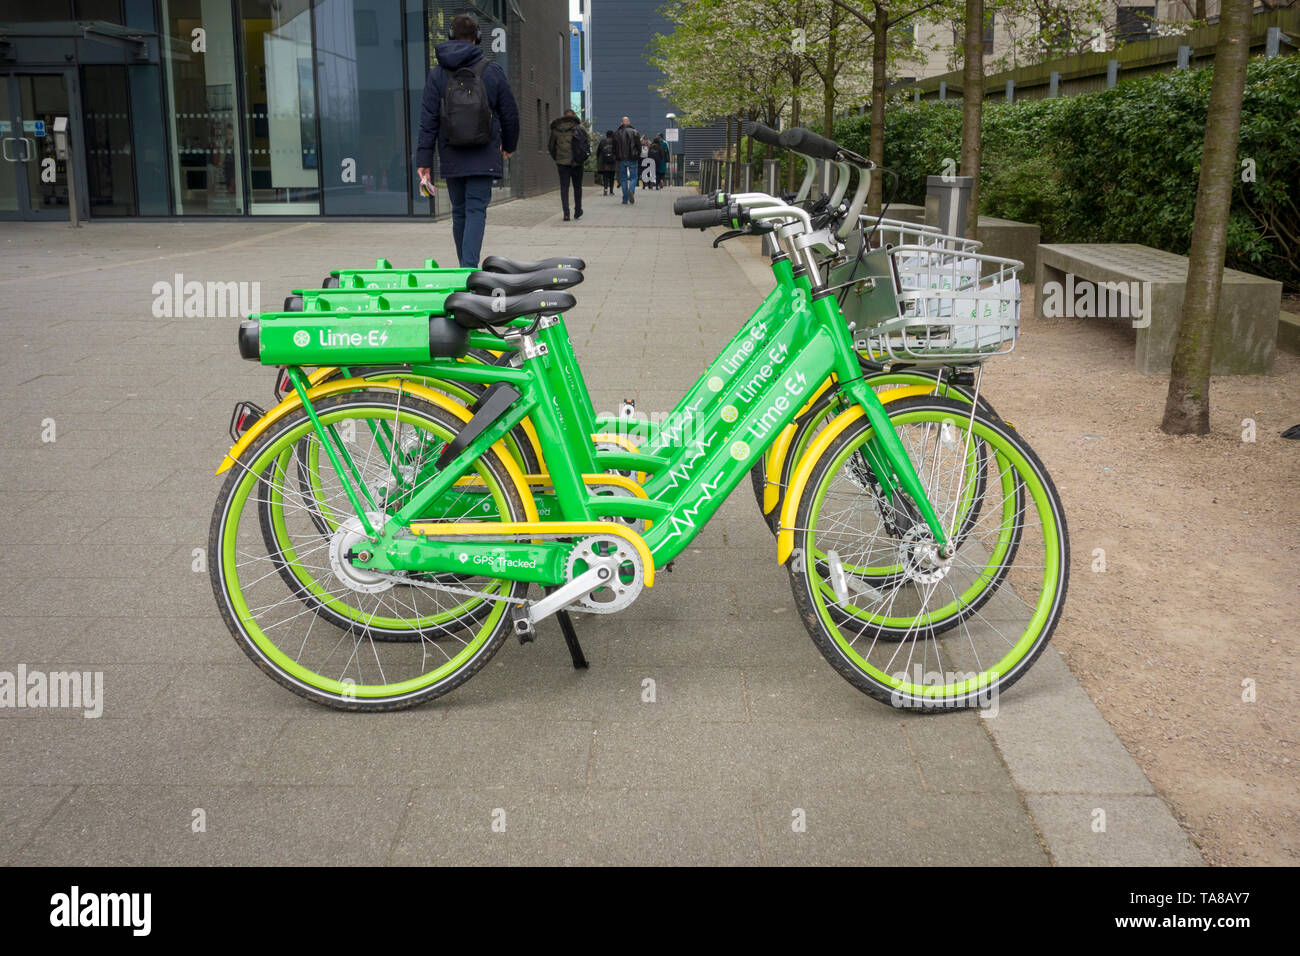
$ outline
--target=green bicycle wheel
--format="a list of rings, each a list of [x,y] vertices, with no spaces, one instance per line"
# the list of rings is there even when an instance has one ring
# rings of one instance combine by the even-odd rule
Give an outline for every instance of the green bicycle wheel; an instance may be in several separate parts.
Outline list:
[[[214,513],[209,542],[212,586],[224,619],[240,647],[273,679],[304,697],[343,710],[386,710],[412,706],[452,690],[484,665],[508,634],[508,605],[523,599],[525,584],[479,575],[453,575],[454,582],[403,574],[385,576],[354,567],[347,556],[361,539],[360,523],[334,470],[323,465],[311,495],[303,496],[296,477],[285,468],[293,449],[314,427],[301,408],[277,422],[251,446],[224,482]],[[325,398],[314,406],[323,426],[364,436],[373,434],[367,424],[382,424],[405,442],[411,434],[434,455],[464,424],[445,410],[418,398],[381,391],[358,391]],[[481,481],[463,509],[446,508],[438,520],[526,521],[525,505],[502,460],[491,450],[476,461],[471,473]],[[392,470],[392,462],[375,444],[345,447],[370,521],[381,525],[417,488],[386,499],[376,494]],[[328,507],[336,529],[324,540],[310,514],[322,504]],[[411,461],[412,473],[428,474],[420,462]],[[491,501],[492,514],[484,516],[480,506]]]
[[[846,477],[846,466],[875,435],[865,416],[851,423],[818,458],[799,504],[790,573],[794,597],[816,646],[837,671],[863,692],[896,706],[929,710],[985,704],[1021,676],[1041,652],[1058,622],[1067,590],[1069,547],[1063,507],[1047,472],[1021,436],[999,419],[970,414],[970,406],[953,400],[919,396],[887,405],[888,413],[956,550],[947,557],[936,547],[915,506],[899,493],[891,529],[876,521],[872,494]],[[988,446],[979,466],[986,470],[982,514],[964,536],[957,535],[970,476],[970,449],[976,441]],[[879,587],[845,569],[878,563],[886,553],[907,572],[888,587]]]

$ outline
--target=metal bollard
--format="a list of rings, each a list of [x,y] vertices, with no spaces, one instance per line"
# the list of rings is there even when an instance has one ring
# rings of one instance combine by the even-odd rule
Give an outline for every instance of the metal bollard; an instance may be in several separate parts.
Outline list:
[[[938,200],[939,211],[937,225],[946,234],[954,236],[963,236],[966,228],[968,203],[974,178],[967,176],[955,176],[949,177],[932,175],[927,177],[927,198],[934,195]]]

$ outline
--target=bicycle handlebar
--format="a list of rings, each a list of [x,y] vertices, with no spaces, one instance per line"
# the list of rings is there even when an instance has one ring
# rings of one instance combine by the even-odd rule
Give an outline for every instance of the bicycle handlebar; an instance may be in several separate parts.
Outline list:
[[[841,149],[834,142],[816,134],[810,130],[796,127],[783,131],[779,137],[780,146],[802,153],[816,159],[829,160],[836,160]]]
[[[749,135],[760,142],[766,145],[776,147],[781,145],[780,140],[780,134],[776,131],[762,124],[754,122],[749,124]]]
[[[682,228],[705,228],[732,224],[734,220],[746,221],[748,217],[732,203],[729,207],[690,211],[682,215]]]
[[[724,194],[716,192],[705,195],[680,197],[675,200],[673,208],[674,214],[681,215],[691,212],[718,208],[721,204],[721,200]]]
[[[859,154],[805,128],[792,128],[782,132],[779,136],[780,146],[813,158],[837,162],[845,162],[867,169],[873,168],[875,164]]]

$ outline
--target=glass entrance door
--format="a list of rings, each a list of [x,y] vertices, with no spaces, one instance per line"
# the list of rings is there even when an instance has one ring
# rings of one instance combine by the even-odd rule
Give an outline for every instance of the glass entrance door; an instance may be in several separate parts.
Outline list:
[[[68,161],[56,158],[53,128],[56,116],[75,117],[70,108],[70,75],[67,71],[33,74],[12,73],[0,76],[0,219],[68,219]],[[75,131],[70,140],[72,149],[79,148]]]

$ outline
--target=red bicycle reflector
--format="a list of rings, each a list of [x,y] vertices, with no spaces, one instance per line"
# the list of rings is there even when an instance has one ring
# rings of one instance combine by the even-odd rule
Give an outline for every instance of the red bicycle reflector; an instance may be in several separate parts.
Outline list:
[[[243,434],[257,422],[265,413],[263,409],[251,402],[244,401],[236,404],[232,416],[230,426],[230,434],[233,441],[239,441]]]
[[[287,366],[280,366],[274,389],[275,397],[278,404],[281,401],[294,390]]]

